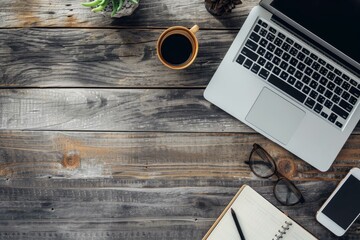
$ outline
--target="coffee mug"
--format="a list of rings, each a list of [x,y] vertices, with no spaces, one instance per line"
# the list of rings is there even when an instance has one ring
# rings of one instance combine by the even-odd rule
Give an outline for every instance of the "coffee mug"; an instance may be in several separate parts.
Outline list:
[[[178,70],[186,68],[191,65],[194,61],[197,55],[198,51],[198,41],[195,35],[199,29],[198,25],[194,25],[191,29],[185,28],[187,27],[177,26],[171,27],[165,30],[160,36],[157,43],[157,54],[160,61],[166,66],[172,69]]]

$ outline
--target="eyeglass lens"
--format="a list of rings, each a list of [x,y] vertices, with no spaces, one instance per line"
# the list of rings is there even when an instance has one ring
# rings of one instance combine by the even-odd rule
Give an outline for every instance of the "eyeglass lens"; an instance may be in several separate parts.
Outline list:
[[[254,143],[254,147],[251,154],[249,161],[250,167],[253,172],[258,176],[263,178],[267,178],[272,176],[272,175],[276,174],[276,166],[274,161],[268,153],[258,145]],[[274,187],[274,194],[277,200],[281,203],[285,205],[293,205],[301,201],[302,197],[301,192],[297,189],[295,185],[291,183],[288,179],[284,178],[280,178]]]

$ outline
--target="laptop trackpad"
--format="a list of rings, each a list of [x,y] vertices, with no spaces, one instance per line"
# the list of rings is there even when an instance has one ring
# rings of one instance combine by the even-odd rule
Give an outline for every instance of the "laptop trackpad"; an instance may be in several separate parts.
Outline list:
[[[246,120],[255,126],[273,137],[282,143],[287,144],[298,127],[301,121],[305,117],[305,112],[267,88],[263,88],[256,101],[247,115]]]

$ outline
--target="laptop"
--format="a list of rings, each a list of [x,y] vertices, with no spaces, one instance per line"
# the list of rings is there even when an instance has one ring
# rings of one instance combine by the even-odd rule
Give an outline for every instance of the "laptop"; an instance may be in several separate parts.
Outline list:
[[[204,93],[204,97],[209,101],[321,171],[327,171],[360,119],[359,99],[360,95],[360,81],[359,77],[360,67],[360,0],[262,0],[259,5],[253,8],[209,84]]]

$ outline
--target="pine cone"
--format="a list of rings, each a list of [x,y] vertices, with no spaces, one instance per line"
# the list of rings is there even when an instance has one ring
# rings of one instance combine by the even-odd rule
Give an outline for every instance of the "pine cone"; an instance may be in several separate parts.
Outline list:
[[[242,3],[241,0],[205,0],[205,6],[208,11],[212,14],[218,16],[222,15],[222,14],[231,12],[232,9],[236,7],[234,6]]]

